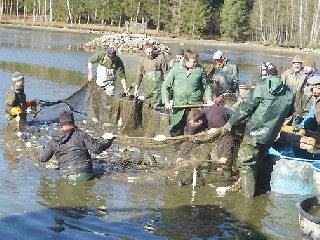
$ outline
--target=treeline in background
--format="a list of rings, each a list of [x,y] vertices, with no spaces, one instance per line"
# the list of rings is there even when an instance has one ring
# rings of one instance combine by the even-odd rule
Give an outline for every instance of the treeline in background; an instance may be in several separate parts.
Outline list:
[[[64,22],[71,25],[82,24],[95,24],[123,28],[134,23],[143,25],[158,32],[165,32],[173,36],[200,36],[207,39],[220,38],[235,41],[255,41],[267,45],[272,45],[292,47],[305,47],[316,48],[319,44],[320,14],[320,0],[200,0],[83,0],[0,0],[0,19],[8,17],[23,21],[30,19],[34,22]]]

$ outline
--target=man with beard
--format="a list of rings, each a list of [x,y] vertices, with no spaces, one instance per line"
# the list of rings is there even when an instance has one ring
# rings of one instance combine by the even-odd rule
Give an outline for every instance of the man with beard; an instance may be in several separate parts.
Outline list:
[[[12,82],[13,84],[10,90],[7,94],[6,99],[6,107],[5,105],[6,118],[8,122],[9,125],[14,125],[16,121],[19,123],[18,125],[20,129],[18,130],[22,130],[21,128],[26,125],[27,109],[29,106],[33,106],[37,103],[36,102],[35,100],[26,101],[26,96],[24,90],[24,76],[23,74],[19,72],[15,72],[12,76]]]
[[[154,108],[158,106],[162,105],[161,100],[161,87],[164,80],[164,76],[167,70],[167,64],[165,59],[163,55],[159,55],[154,52],[154,46],[150,43],[146,43],[143,49],[146,56],[141,59],[139,63],[135,83],[135,87],[134,96],[137,97],[139,96],[138,88],[139,89],[141,83],[143,83],[144,106],[146,106],[149,108]]]
[[[303,62],[299,55],[297,55],[293,58],[292,63],[292,67],[288,69],[283,73],[282,72],[281,77],[284,81],[291,89],[294,95],[295,101],[295,116],[302,115],[304,111],[303,109],[302,102],[303,98],[305,94],[306,82],[306,76],[303,70],[303,65],[302,67]]]

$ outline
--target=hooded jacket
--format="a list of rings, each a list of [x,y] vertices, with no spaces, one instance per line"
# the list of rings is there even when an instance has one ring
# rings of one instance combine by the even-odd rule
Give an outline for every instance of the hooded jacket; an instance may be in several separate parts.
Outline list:
[[[27,117],[26,110],[27,109],[26,96],[24,90],[24,88],[18,88],[14,85],[11,89],[7,94],[6,98],[6,102],[5,111],[8,117],[9,116],[11,118],[17,117],[14,115],[13,117],[11,114],[11,109],[14,107],[19,107],[22,109],[22,113],[20,116],[22,121],[26,122],[26,115]]]
[[[258,81],[253,93],[244,106],[240,109],[230,118],[229,123],[233,126],[246,119],[245,135],[246,135],[255,141],[262,144],[271,144],[276,138],[285,120],[293,111],[293,94],[289,87],[285,84],[279,76],[272,76]]]
[[[105,150],[111,146],[112,140],[107,140],[100,143],[85,132],[77,128],[66,130],[58,130],[52,134],[52,138],[49,142],[48,146],[41,152],[40,157],[40,161],[44,162],[48,161],[55,155],[57,161],[58,161],[61,175],[67,175],[81,173],[92,173],[93,170],[91,157],[90,152],[98,154]]]

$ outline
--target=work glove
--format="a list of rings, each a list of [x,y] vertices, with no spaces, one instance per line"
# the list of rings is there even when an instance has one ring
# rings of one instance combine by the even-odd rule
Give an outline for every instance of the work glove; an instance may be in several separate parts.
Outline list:
[[[27,105],[28,107],[32,106],[36,106],[37,103],[36,100],[29,100],[28,102],[27,100]]]
[[[293,132],[297,132],[304,128],[304,125],[302,124],[298,124],[294,126],[293,131]]]
[[[222,127],[221,128],[221,135],[225,135],[226,133],[230,132],[232,127],[230,123],[228,122]]]
[[[220,104],[221,102],[221,100],[217,97],[213,99],[213,102],[216,104]]]
[[[105,140],[113,140],[114,138],[114,137],[113,133],[107,132],[103,134],[102,138]]]
[[[22,113],[22,109],[19,107],[12,107],[11,110],[11,115],[13,116],[18,115]]]

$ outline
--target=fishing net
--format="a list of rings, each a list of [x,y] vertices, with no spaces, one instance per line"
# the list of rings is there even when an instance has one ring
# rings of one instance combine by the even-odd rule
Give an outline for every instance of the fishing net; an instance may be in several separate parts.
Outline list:
[[[242,134],[228,134],[221,136],[219,128],[209,133],[205,132],[194,135],[186,135],[175,137],[170,137],[168,126],[170,119],[170,114],[163,111],[157,111],[143,107],[143,101],[130,97],[122,96],[114,97],[106,95],[103,90],[93,82],[88,82],[77,91],[64,99],[56,101],[37,100],[42,110],[34,117],[24,132],[20,133],[17,141],[17,134],[14,127],[7,128],[4,132],[14,132],[14,134],[3,134],[8,137],[5,141],[7,152],[22,156],[48,168],[58,168],[55,158],[43,165],[38,162],[39,152],[48,142],[53,131],[59,129],[58,118],[59,113],[67,108],[74,112],[78,127],[86,131],[96,139],[100,139],[104,132],[113,132],[116,137],[111,148],[99,155],[93,155],[95,172],[100,177],[110,178],[121,181],[140,183],[167,184],[195,184],[193,175],[197,175],[197,185],[230,186],[236,183],[238,174],[235,166],[235,162]],[[229,108],[231,112],[236,110],[244,101],[237,94],[225,94],[220,96],[221,104]]]

